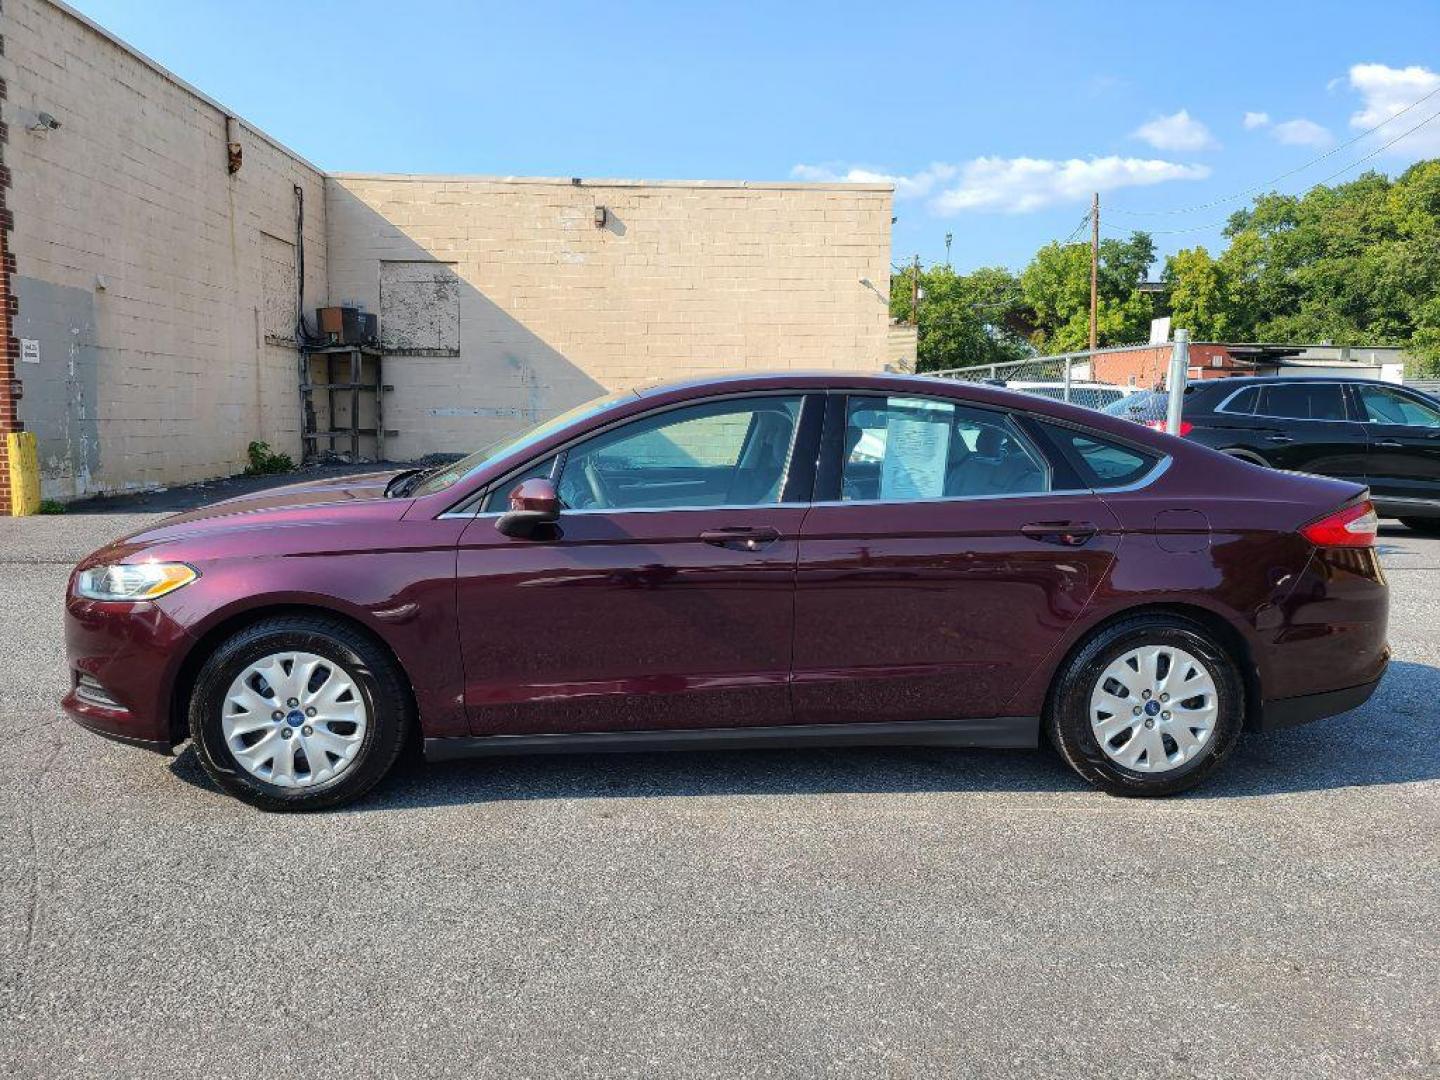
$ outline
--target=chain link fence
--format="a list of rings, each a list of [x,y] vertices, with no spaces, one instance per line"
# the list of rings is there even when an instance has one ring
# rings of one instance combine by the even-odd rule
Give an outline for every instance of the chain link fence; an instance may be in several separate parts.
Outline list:
[[[1009,362],[931,371],[928,375],[966,381],[986,383],[1067,402],[1092,409],[1103,409],[1130,395],[1165,388],[1173,346],[1167,343],[1158,345],[1124,346],[1030,358]]]

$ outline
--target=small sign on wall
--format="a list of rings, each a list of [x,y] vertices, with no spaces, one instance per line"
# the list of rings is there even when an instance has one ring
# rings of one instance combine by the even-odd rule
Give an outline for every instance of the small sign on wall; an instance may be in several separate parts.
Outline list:
[[[40,363],[40,344],[38,339],[31,339],[21,338],[21,361],[28,363]]]

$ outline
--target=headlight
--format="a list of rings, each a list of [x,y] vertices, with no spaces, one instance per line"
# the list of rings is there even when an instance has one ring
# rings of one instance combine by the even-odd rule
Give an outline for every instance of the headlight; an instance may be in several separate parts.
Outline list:
[[[167,594],[191,582],[199,576],[197,572],[184,563],[138,563],[92,567],[80,573],[76,582],[76,591],[80,596],[103,601],[132,601],[151,600]]]

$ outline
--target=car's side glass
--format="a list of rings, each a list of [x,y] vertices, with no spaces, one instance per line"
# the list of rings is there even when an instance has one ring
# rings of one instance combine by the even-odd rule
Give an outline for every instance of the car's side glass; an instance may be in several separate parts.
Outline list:
[[[1334,383],[1312,383],[1299,377],[1288,381],[1266,385],[1262,391],[1257,414],[1274,418],[1310,420],[1343,421],[1348,420],[1342,388]]]
[[[1045,428],[1049,437],[1069,451],[1069,455],[1076,463],[1082,479],[1093,488],[1102,490],[1128,486],[1144,479],[1160,461],[1159,456],[1117,443],[1090,432],[1082,431],[1046,422]]]
[[[1367,422],[1430,428],[1440,428],[1440,411],[1408,396],[1380,387],[1362,386],[1357,388]]]
[[[503,512],[507,510],[509,494],[519,484],[526,480],[536,478],[551,478],[556,458],[552,456],[535,463],[521,473],[514,476],[487,494],[481,512]]]
[[[803,399],[801,395],[728,399],[667,410],[632,422],[571,448],[565,458],[558,486],[563,505],[575,510],[622,510],[772,505],[780,502]]]
[[[1241,415],[1249,415],[1255,412],[1260,394],[1260,386],[1252,386],[1242,389],[1226,400],[1218,411],[1228,414]]]
[[[1005,415],[935,399],[897,396],[883,397],[853,396],[848,400],[840,497],[845,501],[899,501],[965,497],[995,497],[1048,491],[1051,487],[1051,467]]]

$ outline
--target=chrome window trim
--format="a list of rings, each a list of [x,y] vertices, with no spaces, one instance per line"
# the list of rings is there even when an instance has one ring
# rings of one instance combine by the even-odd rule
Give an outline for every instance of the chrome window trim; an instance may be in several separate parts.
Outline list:
[[[984,501],[1023,498],[1080,496],[1138,491],[1152,484],[1168,471],[1174,459],[1169,454],[1158,459],[1152,470],[1139,480],[1123,486],[1068,489],[995,495],[945,496],[931,499],[867,500],[832,500],[809,502],[662,507],[603,510],[583,509],[562,511],[562,517],[712,511],[728,512],[741,511],[766,511],[834,506],[849,507],[887,505],[925,506],[938,503]],[[448,513],[440,517],[472,519],[501,517],[501,512],[488,511],[476,513]]]
[[[1148,473],[1139,480],[1123,486],[1068,489],[1002,494],[956,496],[945,496],[927,499],[834,500],[815,502],[811,506],[860,506],[893,505],[925,506],[940,503],[981,501],[995,501],[1024,498],[1051,497],[1121,493],[1141,490],[1159,479],[1169,468],[1173,461],[1173,457],[1166,455],[1159,459]]]
[[[1341,420],[1304,417],[1293,417],[1259,413],[1240,413],[1232,412],[1224,408],[1232,399],[1252,387],[1239,387],[1211,411],[1215,413],[1244,418],[1269,419],[1303,423],[1339,423],[1352,424],[1361,422],[1347,417]],[[1260,390],[1277,385],[1287,385],[1291,383],[1314,386],[1331,386],[1339,389],[1348,413],[1349,407],[1346,391],[1349,383],[1328,380],[1297,377],[1291,380],[1276,380],[1259,383]]]

